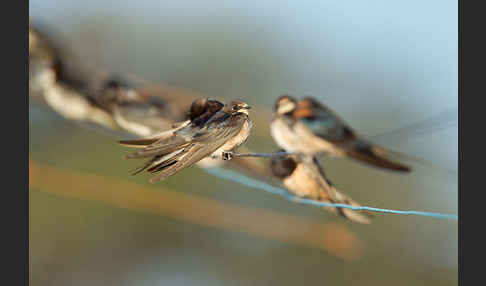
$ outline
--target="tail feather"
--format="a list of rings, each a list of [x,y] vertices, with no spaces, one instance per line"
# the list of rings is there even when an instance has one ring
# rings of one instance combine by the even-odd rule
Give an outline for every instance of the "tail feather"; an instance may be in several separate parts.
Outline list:
[[[164,148],[163,148],[151,150],[143,150],[133,153],[126,155],[126,159],[131,159],[146,158],[159,155],[166,155],[181,149],[187,146],[187,145],[182,146],[174,144],[175,145],[170,144],[172,145],[164,146]]]
[[[145,170],[150,173],[156,173],[161,171],[169,167],[178,162],[187,152],[185,149],[180,149],[171,153],[163,155],[159,155],[154,157],[141,166],[132,171],[132,175],[135,175]]]
[[[146,171],[148,171],[152,173],[156,173],[161,171],[168,167],[169,167],[178,162],[179,159],[187,153],[184,149],[180,149],[176,151],[175,151],[170,154],[164,156],[158,160],[154,162],[151,168]]]
[[[149,138],[151,139],[144,139],[126,140],[121,140],[117,142],[120,144],[128,147],[143,148],[144,148],[156,142],[159,139],[153,138]]]
[[[197,145],[193,145],[186,148],[180,153],[175,156],[175,161],[170,163],[170,165],[156,170],[161,173],[150,179],[150,182],[153,183],[163,180],[177,173],[183,169],[192,165],[208,155],[202,152],[198,152],[205,146]]]
[[[384,151],[382,152],[379,148],[369,145],[368,146],[364,146],[360,148],[351,149],[346,152],[348,156],[356,160],[381,168],[395,171],[404,172],[410,172],[412,168],[404,164],[392,161],[384,157]]]
[[[355,222],[363,224],[370,224],[372,216],[366,212],[354,210],[347,208],[335,208],[323,207],[327,210],[331,210],[331,211],[340,215],[343,217]],[[356,202],[348,197],[336,191],[335,194],[335,198],[330,202],[335,203],[345,204],[358,207],[361,205]]]
[[[153,165],[156,158],[155,157],[151,159],[143,164],[143,165],[136,168],[130,171],[130,172],[132,175],[136,175],[145,170]]]
[[[144,148],[144,149],[134,153],[129,154],[125,157],[129,159],[138,158],[145,158],[155,156],[161,156],[165,155],[170,154],[186,147],[191,144],[180,138],[171,138],[164,140],[165,142],[156,143]]]
[[[160,172],[169,167],[177,163],[177,160],[171,160],[171,161],[163,165],[155,166],[147,170],[147,171],[152,173],[156,173]]]
[[[174,129],[168,130],[163,131],[152,135],[151,138],[145,138],[130,140],[121,140],[117,142],[124,146],[130,147],[151,149],[155,147],[154,146],[158,148],[161,145],[170,141],[172,137],[177,137],[173,134],[179,129],[180,129],[188,124],[188,121],[177,123],[173,124],[177,125]]]

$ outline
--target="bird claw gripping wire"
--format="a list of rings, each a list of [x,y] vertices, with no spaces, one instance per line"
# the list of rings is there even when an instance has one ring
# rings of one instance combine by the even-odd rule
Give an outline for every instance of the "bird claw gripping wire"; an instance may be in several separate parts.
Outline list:
[[[234,152],[230,151],[223,151],[221,155],[222,155],[222,159],[225,160],[229,161],[230,160],[234,158]]]

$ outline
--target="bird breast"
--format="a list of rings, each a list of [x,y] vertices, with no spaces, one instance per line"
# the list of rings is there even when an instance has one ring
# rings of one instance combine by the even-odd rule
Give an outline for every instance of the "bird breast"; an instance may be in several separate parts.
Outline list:
[[[296,122],[291,128],[282,118],[273,119],[271,126],[271,135],[279,146],[289,152],[296,152],[308,154],[313,154],[321,152],[329,153],[329,155],[340,156],[344,155],[343,151],[335,145],[322,139],[323,138],[318,137],[308,130],[301,122]]]
[[[296,195],[300,197],[305,197],[313,199],[320,199],[322,194],[321,186],[317,180],[311,175],[304,164],[298,164],[298,165],[292,174],[288,177],[283,180],[284,185],[290,191]]]
[[[237,135],[227,141],[224,145],[219,148],[216,152],[227,151],[228,151],[232,150],[246,142],[251,132],[252,126],[252,124],[249,118],[247,118],[242,125],[241,129],[240,130]]]

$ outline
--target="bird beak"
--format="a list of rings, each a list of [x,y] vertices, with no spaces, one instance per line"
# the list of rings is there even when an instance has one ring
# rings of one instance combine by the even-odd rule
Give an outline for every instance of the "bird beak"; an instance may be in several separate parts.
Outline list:
[[[251,109],[251,106],[245,106],[244,108],[248,110]]]

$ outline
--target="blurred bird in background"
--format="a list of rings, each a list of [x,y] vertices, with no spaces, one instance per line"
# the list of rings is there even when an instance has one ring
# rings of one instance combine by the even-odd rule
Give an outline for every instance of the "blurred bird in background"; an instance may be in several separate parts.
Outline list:
[[[92,71],[82,73],[81,62],[74,62],[72,56],[68,53],[63,45],[59,45],[48,33],[43,32],[30,22],[29,29],[29,97],[46,104],[67,119],[80,123],[85,127],[115,136],[130,136],[138,138],[152,139],[174,131],[178,127],[182,127],[192,120],[195,125],[202,125],[211,116],[223,107],[223,103],[216,100],[206,98],[195,92],[162,84],[153,84],[134,76],[117,76],[106,72]],[[263,178],[271,174],[267,167],[257,158],[236,158],[230,161],[216,160],[208,157],[197,162],[198,166],[204,168],[228,165],[246,173]]]
[[[62,60],[60,49],[56,46],[38,29],[29,25],[29,93],[32,98],[39,99],[46,103],[64,117],[68,119],[79,121],[88,121],[112,129],[116,129],[116,124],[110,115],[107,111],[97,107],[94,98],[92,98],[86,90],[89,85],[83,77],[78,74],[74,76],[69,72],[63,59]]]
[[[78,67],[70,68],[69,63],[73,60],[62,57],[67,53],[56,45],[43,33],[37,28],[30,24],[29,29],[29,93],[34,98],[42,100],[67,119],[94,123],[110,130],[119,130],[139,136],[148,136],[161,130],[169,129],[173,123],[184,120],[186,116],[180,106],[158,94],[154,94],[133,82],[121,77],[102,72],[93,72],[88,76],[79,72]]]
[[[400,163],[392,161],[386,158],[386,150],[359,137],[353,129],[349,126],[330,109],[312,98],[308,97],[298,101],[295,98],[285,95],[278,98],[274,106],[275,114],[271,124],[271,134],[277,144],[288,152],[295,153],[302,153],[311,155],[321,153],[332,156],[345,157],[349,157],[359,161],[373,166],[395,171],[406,172],[410,172],[410,167]]]
[[[285,157],[279,156],[272,158],[270,165],[273,175],[279,178],[288,191],[297,196],[328,203],[334,203],[347,204],[353,206],[361,206],[356,202],[337,191],[331,181],[327,178],[316,157],[310,155],[300,154],[296,154]],[[369,215],[361,212],[349,209],[328,207],[323,208],[355,222],[366,224],[370,224],[371,220]]]
[[[176,105],[160,96],[155,96],[138,87],[134,84],[120,77],[113,76],[103,82],[102,86],[94,92],[95,102],[102,108],[108,111],[119,126],[123,129],[139,136],[149,136],[161,130],[166,130],[171,128],[172,124],[186,119],[184,112]]]

